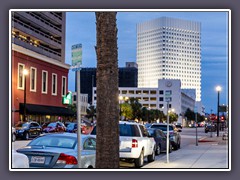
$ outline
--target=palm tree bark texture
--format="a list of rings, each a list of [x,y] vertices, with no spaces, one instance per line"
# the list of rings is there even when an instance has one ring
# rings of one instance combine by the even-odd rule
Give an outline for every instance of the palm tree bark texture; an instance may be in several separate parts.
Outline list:
[[[97,115],[97,134],[96,157],[96,168],[119,168],[119,105],[118,98],[119,94],[118,87],[118,56],[117,39],[117,35],[116,12],[96,12],[95,15],[96,18],[97,46],[95,47],[97,56],[97,86],[97,105],[96,109]]]

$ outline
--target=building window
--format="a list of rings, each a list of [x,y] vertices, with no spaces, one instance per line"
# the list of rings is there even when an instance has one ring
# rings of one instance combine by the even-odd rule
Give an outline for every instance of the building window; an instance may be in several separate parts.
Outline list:
[[[62,78],[62,96],[66,96],[66,77],[64,75]]]
[[[57,95],[57,74],[53,73],[52,76],[52,95]]]
[[[165,95],[172,95],[172,91],[170,90],[166,90],[165,93]]]
[[[165,91],[161,90],[160,89],[159,94],[163,94],[163,92]]]
[[[122,94],[127,94],[127,92],[128,91],[124,90],[123,89]]]
[[[164,101],[163,97],[161,97],[160,96],[159,101]]]
[[[150,101],[156,101],[156,97],[150,97]]]
[[[150,94],[156,94],[156,91],[150,91]]]
[[[159,104],[159,108],[163,108],[165,106],[163,104]]]
[[[30,91],[36,92],[36,88],[37,74],[37,69],[33,67],[31,67],[30,70]]]
[[[42,93],[47,94],[47,90],[48,78],[48,72],[46,71],[42,71]]]
[[[129,94],[134,94],[134,91],[130,90],[129,89]]]
[[[25,65],[23,64],[18,63],[18,89],[24,89],[24,78],[23,71],[25,67]]]

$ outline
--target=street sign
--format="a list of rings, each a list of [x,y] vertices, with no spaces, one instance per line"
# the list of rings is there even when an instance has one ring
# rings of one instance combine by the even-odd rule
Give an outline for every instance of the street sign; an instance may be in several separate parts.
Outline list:
[[[219,108],[219,112],[227,112],[227,106],[223,105],[220,105]]]
[[[72,48],[72,65],[71,67],[72,71],[77,71],[81,70],[79,69],[82,64],[82,44],[75,44],[77,45],[73,45]]]
[[[62,104],[66,104],[64,105],[68,104],[66,105],[72,104],[72,92],[69,91],[67,95],[63,97],[62,98]]]

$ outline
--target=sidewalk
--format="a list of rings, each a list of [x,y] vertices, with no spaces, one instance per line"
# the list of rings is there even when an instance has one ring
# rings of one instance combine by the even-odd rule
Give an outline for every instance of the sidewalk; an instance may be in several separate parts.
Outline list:
[[[190,168],[197,169],[205,168],[208,169],[220,169],[225,170],[229,169],[228,154],[228,140],[223,140],[222,135],[223,137],[223,133],[219,134],[218,138],[215,133],[213,133],[211,138],[209,133],[203,138],[199,139],[198,144],[196,147],[196,143],[187,145],[188,146],[183,147],[180,149],[169,154],[169,163],[167,163],[167,156],[165,155],[162,157],[156,157],[155,161],[143,167],[144,168],[150,168],[169,169],[167,168],[176,169]]]

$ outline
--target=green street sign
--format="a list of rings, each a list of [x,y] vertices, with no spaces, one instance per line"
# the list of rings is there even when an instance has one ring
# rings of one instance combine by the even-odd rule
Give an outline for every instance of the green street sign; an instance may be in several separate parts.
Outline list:
[[[62,97],[62,104],[63,104],[67,105],[72,104],[72,92],[68,92],[68,94],[66,96]]]

